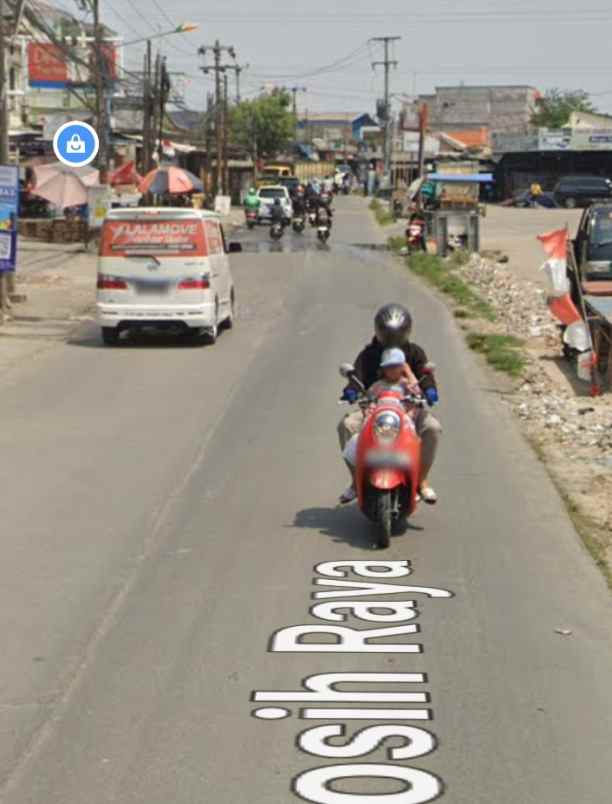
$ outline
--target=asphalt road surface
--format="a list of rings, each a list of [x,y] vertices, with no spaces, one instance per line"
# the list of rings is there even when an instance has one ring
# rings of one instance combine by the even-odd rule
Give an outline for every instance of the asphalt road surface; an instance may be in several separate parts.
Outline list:
[[[0,513],[2,548],[0,567],[0,766],[5,804],[276,804],[301,799],[336,804],[411,804],[439,797],[454,804],[609,804],[612,790],[612,645],[609,594],[562,508],[548,478],[463,342],[445,308],[383,252],[362,246],[382,241],[360,199],[341,199],[329,249],[318,249],[312,233],[286,237],[279,252],[270,253],[265,229],[244,236],[250,248],[233,262],[241,313],[234,331],[222,335],[215,347],[197,348],[173,338],[139,341],[115,350],[102,348],[96,328],[87,324],[69,343],[14,373],[0,387]],[[336,500],[348,480],[336,444],[338,364],[353,358],[368,338],[376,307],[392,299],[406,303],[415,311],[415,336],[438,366],[445,436],[433,479],[441,498],[438,508],[418,511],[410,531],[384,553],[370,549],[370,527],[354,507],[338,510]]]

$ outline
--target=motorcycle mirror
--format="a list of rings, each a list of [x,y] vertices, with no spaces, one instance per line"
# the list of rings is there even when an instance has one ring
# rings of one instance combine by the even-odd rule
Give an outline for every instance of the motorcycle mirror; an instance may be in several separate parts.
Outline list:
[[[348,363],[342,363],[339,368],[340,375],[348,379],[354,374],[355,368],[352,364]]]

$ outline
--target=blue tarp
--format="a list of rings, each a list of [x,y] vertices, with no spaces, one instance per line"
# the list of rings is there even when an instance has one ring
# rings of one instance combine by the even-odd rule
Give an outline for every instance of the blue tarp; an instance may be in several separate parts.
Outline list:
[[[494,181],[493,174],[488,173],[470,174],[449,174],[433,173],[426,176],[426,180],[444,182],[466,182],[489,183],[493,183]]]

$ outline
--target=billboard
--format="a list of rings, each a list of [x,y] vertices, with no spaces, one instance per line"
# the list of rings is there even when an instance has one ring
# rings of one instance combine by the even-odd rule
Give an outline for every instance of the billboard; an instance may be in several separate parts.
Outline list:
[[[51,43],[30,42],[28,46],[28,70],[30,86],[40,88],[63,88],[69,80],[69,72],[65,57],[61,50],[55,45]]]
[[[79,41],[77,45],[71,47],[65,52],[53,43],[45,42],[29,42],[28,47],[28,74],[30,86],[34,88],[49,89],[64,89],[67,85],[74,84],[91,86],[95,85],[95,71],[93,41]],[[101,49],[105,64],[105,70],[108,80],[117,81],[119,76],[119,51],[117,42],[104,42]],[[72,61],[69,54],[73,54],[81,63]]]
[[[16,266],[19,195],[19,168],[15,166],[0,166],[0,272],[14,271]]]

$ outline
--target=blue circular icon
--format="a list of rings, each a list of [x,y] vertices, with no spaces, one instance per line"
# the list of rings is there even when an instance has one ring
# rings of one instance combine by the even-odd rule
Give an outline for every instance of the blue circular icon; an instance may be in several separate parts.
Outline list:
[[[71,121],[63,125],[56,131],[53,142],[53,147],[56,158],[62,163],[69,166],[80,167],[90,164],[96,158],[99,148],[99,137],[91,125],[80,121]]]

